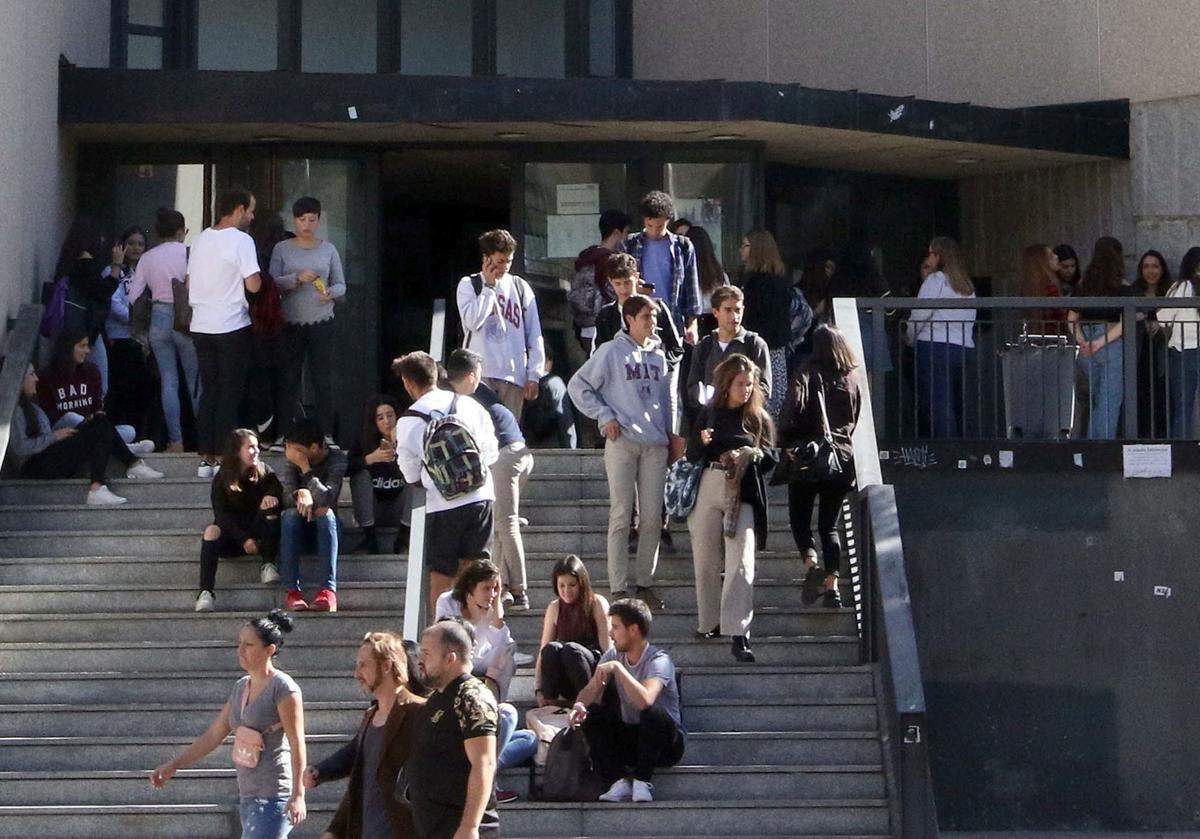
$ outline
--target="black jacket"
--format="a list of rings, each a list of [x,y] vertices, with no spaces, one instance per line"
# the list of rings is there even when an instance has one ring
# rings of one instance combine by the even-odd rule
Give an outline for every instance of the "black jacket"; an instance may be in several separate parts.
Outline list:
[[[668,368],[673,371],[683,356],[683,344],[669,311],[661,300],[655,299],[657,309],[658,337],[662,342]],[[596,330],[595,347],[614,339],[624,326],[618,303],[614,302],[604,306],[597,316],[595,324]]]
[[[731,354],[738,353],[745,355],[760,368],[764,399],[770,399],[772,379],[768,345],[759,335],[743,328],[736,338],[722,351],[718,343],[716,330],[704,336],[696,345],[689,365],[685,400],[688,407],[694,409],[700,407],[699,386],[701,382],[712,384],[714,371],[717,365]]]
[[[828,418],[835,445],[844,463],[853,463],[853,445],[851,437],[856,426],[861,405],[861,394],[857,370],[843,376],[830,375],[813,365],[807,365],[799,370],[790,385],[781,409],[779,425],[780,447],[789,448],[823,439],[824,435],[820,403],[816,393],[823,388]]]

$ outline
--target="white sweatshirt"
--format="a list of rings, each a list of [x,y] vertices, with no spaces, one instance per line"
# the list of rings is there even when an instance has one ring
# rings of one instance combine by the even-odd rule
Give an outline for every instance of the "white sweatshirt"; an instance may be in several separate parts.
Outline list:
[[[456,301],[465,336],[464,346],[480,354],[483,359],[483,377],[503,380],[523,388],[528,382],[538,382],[545,373],[545,350],[537,304],[532,287],[521,277],[505,273],[492,288],[483,283],[480,292],[476,295],[472,274],[461,279],[457,288]]]
[[[1168,345],[1170,349],[1180,351],[1200,348],[1200,310],[1192,308],[1165,308],[1158,310],[1157,319],[1160,324],[1172,326]],[[1173,284],[1166,296],[1174,298],[1183,298],[1196,296],[1197,289],[1191,281],[1183,280]]]

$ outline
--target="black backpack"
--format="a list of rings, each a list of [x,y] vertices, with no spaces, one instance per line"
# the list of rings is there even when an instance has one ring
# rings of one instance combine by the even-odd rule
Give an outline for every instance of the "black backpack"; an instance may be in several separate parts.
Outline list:
[[[589,746],[582,729],[569,727],[560,731],[554,738],[549,747],[538,798],[545,801],[566,802],[594,802],[606,789],[608,785],[594,773]]]

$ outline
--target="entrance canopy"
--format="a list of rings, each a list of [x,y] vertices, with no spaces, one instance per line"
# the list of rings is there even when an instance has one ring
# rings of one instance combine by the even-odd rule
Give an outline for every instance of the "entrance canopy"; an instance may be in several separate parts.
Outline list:
[[[695,143],[746,142],[761,144],[767,160],[814,167],[947,179],[1051,167],[1129,156],[1129,104],[1127,100],[1009,109],[755,82],[425,77],[379,74],[345,75],[181,70],[151,71],[61,68],[60,124],[80,141],[146,143],[149,125],[155,142],[183,143],[279,141],[349,144],[464,144],[651,142]]]

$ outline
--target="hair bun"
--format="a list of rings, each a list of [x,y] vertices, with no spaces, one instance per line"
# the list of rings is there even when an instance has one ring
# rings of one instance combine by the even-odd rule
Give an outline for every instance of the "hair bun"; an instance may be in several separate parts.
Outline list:
[[[276,609],[267,614],[267,619],[278,627],[283,633],[289,633],[293,630],[295,621],[289,613],[282,609]]]

